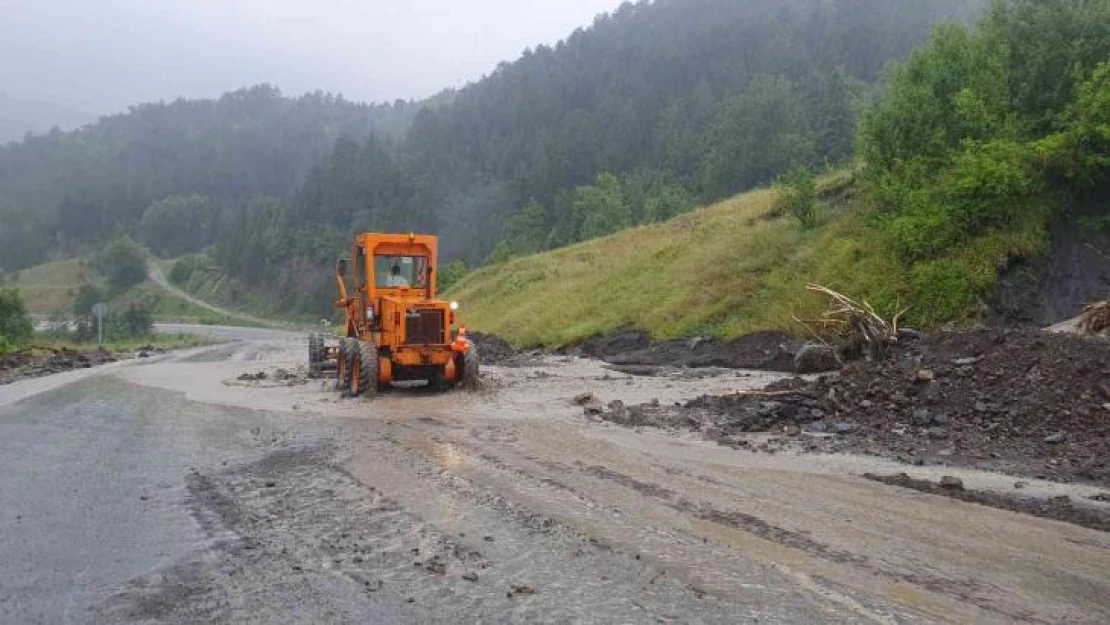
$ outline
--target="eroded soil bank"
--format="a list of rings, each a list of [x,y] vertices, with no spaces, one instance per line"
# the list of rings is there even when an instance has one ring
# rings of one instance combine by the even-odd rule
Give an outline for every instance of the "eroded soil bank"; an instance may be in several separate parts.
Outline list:
[[[86,368],[117,361],[118,356],[100,349],[92,349],[79,351],[67,348],[27,348],[5,355],[0,355],[0,385],[7,384],[19,379],[38,377],[71,370]]]
[[[1027,330],[984,330],[935,334],[898,345],[885,361],[852,363],[837,373],[810,379],[795,378],[770,385],[764,391],[702,397],[680,404],[611,405],[601,417],[614,423],[695,429],[726,446],[748,446],[745,434],[755,432],[782,432],[792,445],[811,451],[858,452],[888,456],[912,464],[949,463],[1032,477],[1110,485],[1110,340]]]

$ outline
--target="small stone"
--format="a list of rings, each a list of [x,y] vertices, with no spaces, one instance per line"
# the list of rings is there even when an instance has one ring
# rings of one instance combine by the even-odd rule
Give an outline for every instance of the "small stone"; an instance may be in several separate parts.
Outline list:
[[[487,542],[493,542],[495,538],[491,535],[487,535],[483,537],[483,540]]]
[[[951,476],[943,476],[939,483],[940,487],[948,489],[960,490],[964,490],[963,482],[958,478]]]
[[[1013,487],[1016,489],[1022,489],[1028,486],[1029,484],[1028,482],[1022,481],[1018,481],[1014,483]]]
[[[799,349],[794,358],[794,368],[796,373],[802,374],[817,373],[836,370],[840,368],[840,363],[835,351],[828,346],[812,342],[808,342]]]
[[[358,564],[363,563],[364,559],[360,556],[356,556],[352,558],[352,562],[356,564]]]
[[[949,436],[949,431],[947,427],[929,427],[928,434],[929,438],[941,440],[942,439],[947,439]]]
[[[1066,434],[1063,432],[1058,432],[1047,436],[1042,440],[1046,443],[1051,444],[1057,444],[1065,442]]]
[[[823,433],[827,431],[827,424],[823,421],[817,421],[810,423],[805,426],[805,431],[809,432],[818,433]]]
[[[981,359],[974,357],[968,358],[963,358],[952,361],[957,366],[968,366],[976,364]]]
[[[909,328],[898,328],[897,335],[898,339],[906,341],[912,341],[919,340],[924,337],[924,333],[918,330]]]
[[[574,403],[581,406],[585,406],[596,400],[596,398],[593,393],[586,392],[576,396],[573,400]]]
[[[868,408],[872,407],[873,403],[869,400],[862,400],[859,405],[863,408]]]
[[[602,414],[604,411],[604,405],[597,399],[592,397],[583,407],[585,414],[594,416]]]
[[[840,422],[833,424],[833,432],[840,435],[845,435],[850,434],[854,432],[856,428],[855,424],[846,422]]]
[[[274,481],[266,481],[264,485],[264,486],[268,488],[272,488],[276,486],[276,482]]]
[[[470,571],[464,573],[461,577],[465,580],[473,582],[477,582],[479,578],[476,572]]]
[[[512,584],[511,587],[511,594],[529,595],[535,594],[535,588],[529,585],[523,584]]]
[[[936,377],[935,373],[931,370],[927,369],[921,369],[917,371],[917,372],[915,377],[916,381],[922,383],[926,383],[934,381]]]
[[[942,413],[938,413],[933,415],[932,422],[934,425],[941,426],[945,426],[949,425],[949,418],[946,414]]]
[[[912,420],[913,424],[917,426],[927,426],[931,424],[934,417],[930,410],[923,408],[918,408],[913,411]]]

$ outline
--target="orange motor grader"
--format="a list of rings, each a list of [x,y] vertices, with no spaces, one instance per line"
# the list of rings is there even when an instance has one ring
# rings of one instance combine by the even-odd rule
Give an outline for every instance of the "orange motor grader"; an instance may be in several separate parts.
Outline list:
[[[335,276],[340,296],[335,305],[345,311],[345,336],[337,347],[326,347],[320,336],[309,339],[309,366],[318,371],[327,360],[336,359],[337,387],[349,396],[369,396],[397,381],[425,380],[435,389],[446,390],[458,385],[472,388],[477,386],[479,370],[478,350],[467,337],[465,328],[453,331],[457,303],[436,299],[437,237],[428,235],[363,233],[355,237],[350,260],[351,275],[348,279],[348,259],[337,260]]]

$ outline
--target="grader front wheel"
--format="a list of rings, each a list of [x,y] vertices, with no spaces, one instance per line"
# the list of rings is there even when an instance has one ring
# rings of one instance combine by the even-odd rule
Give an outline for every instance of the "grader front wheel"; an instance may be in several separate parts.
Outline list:
[[[339,348],[339,373],[337,386],[344,396],[349,396],[353,393],[355,380],[355,371],[358,366],[358,341],[353,338],[345,338],[341,340]]]
[[[480,359],[476,346],[468,338],[467,342],[468,348],[463,354],[456,356],[456,367],[459,376],[458,381],[462,388],[468,390],[477,390],[479,386],[479,377]]]

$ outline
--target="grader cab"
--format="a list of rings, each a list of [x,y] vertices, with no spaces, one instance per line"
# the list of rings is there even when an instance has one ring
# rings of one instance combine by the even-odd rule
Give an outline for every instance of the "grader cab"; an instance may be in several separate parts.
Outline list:
[[[476,348],[466,336],[465,328],[454,331],[457,303],[436,299],[437,237],[428,235],[363,233],[355,238],[350,259],[340,259],[336,265],[335,278],[340,292],[335,306],[345,311],[345,335],[337,346],[328,347],[320,335],[309,339],[309,366],[318,371],[330,358],[335,360],[339,388],[348,396],[369,396],[397,381],[424,380],[433,388],[444,391],[457,385],[477,387],[479,360]]]

